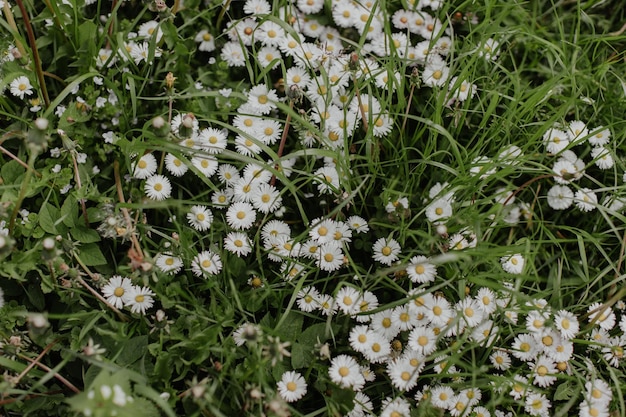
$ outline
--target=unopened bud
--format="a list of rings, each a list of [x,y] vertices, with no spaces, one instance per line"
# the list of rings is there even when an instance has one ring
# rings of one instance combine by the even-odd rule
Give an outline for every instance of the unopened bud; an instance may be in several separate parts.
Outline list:
[[[173,74],[172,72],[168,72],[165,79],[167,89],[169,90],[173,89],[176,78]]]
[[[182,124],[185,128],[192,129],[194,125],[195,115],[194,117],[193,113],[188,113],[183,117]]]
[[[156,116],[158,117],[153,118],[152,122],[152,126],[156,129],[160,129],[164,126],[166,122],[164,118],[160,116]]]
[[[42,130],[42,131],[47,129],[49,125],[49,123],[48,119],[41,117],[35,120],[34,124],[37,129]]]
[[[48,237],[43,240],[43,245],[44,249],[49,250],[53,250],[55,247],[55,240],[52,238]]]

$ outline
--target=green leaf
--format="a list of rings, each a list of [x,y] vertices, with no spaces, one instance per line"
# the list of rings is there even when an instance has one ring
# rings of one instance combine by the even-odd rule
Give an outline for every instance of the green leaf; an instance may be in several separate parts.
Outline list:
[[[4,184],[15,184],[17,179],[24,174],[25,170],[17,161],[12,160],[3,164],[0,170]]]
[[[574,396],[577,396],[578,394],[571,383],[566,382],[559,385],[556,390],[554,396],[554,400],[559,401],[567,400]]]
[[[45,306],[45,297],[40,287],[34,284],[30,284],[26,290],[26,294],[29,300],[37,310],[44,310]]]
[[[138,336],[131,339],[123,343],[122,348],[118,357],[117,358],[117,363],[121,365],[129,365],[135,362],[148,352],[148,336],[146,335],[144,336]]]
[[[61,216],[64,224],[71,228],[76,227],[77,225],[78,211],[78,207],[76,199],[73,195],[68,195],[61,208]]]
[[[303,323],[303,316],[299,313],[293,310],[288,312],[288,316],[286,319],[282,319],[283,322],[280,328],[276,328],[277,335],[282,339],[280,340],[291,341],[296,340],[301,331]]]
[[[333,333],[338,330],[336,325],[329,328],[326,323],[319,323],[306,328],[298,337],[297,340],[303,344],[312,346],[318,343],[322,343],[329,339]]]
[[[59,234],[64,234],[67,229],[60,218],[60,210],[50,204],[46,203],[41,208],[39,214],[39,224],[44,231],[48,233],[56,235]]]
[[[102,265],[107,264],[107,260],[102,253],[98,245],[94,243],[90,243],[80,247],[80,251],[79,256],[81,260],[85,265],[90,266]]]
[[[308,367],[314,362],[315,356],[312,350],[314,345],[309,345],[298,343],[294,343],[291,350],[291,363],[293,368],[296,369]]]
[[[100,241],[100,236],[96,230],[88,228],[84,226],[78,226],[70,229],[70,233],[73,239],[84,244],[87,243],[94,243]]]

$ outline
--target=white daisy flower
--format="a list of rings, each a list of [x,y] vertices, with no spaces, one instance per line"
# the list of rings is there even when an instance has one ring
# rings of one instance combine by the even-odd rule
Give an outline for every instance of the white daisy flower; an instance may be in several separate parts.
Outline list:
[[[612,330],[616,323],[616,318],[615,314],[610,306],[603,304],[599,302],[594,302],[589,306],[587,310],[588,316],[588,321],[594,324],[607,331]]]
[[[189,169],[187,165],[181,160],[176,156],[170,153],[168,153],[165,158],[165,166],[168,171],[174,176],[179,177],[185,174]]]
[[[532,416],[545,416],[549,415],[549,409],[551,408],[551,404],[545,395],[535,392],[531,392],[526,396],[525,403],[525,411]]]
[[[346,224],[353,230],[357,233],[365,233],[369,231],[369,227],[366,220],[363,218],[359,216],[354,215],[350,217],[346,220]]]
[[[394,262],[399,259],[398,255],[402,249],[399,244],[394,238],[379,238],[374,244],[372,248],[373,254],[373,259],[379,262],[384,265],[390,266]]]
[[[559,310],[554,316],[554,321],[556,329],[560,332],[563,338],[569,340],[573,339],[577,334],[579,330],[579,323],[577,317],[572,313],[565,310]]]
[[[191,160],[192,165],[199,170],[202,174],[208,178],[212,176],[217,171],[218,167],[218,162],[216,158],[212,156],[203,156],[195,155]]]
[[[510,356],[506,351],[501,349],[496,349],[498,350],[494,350],[490,356],[490,361],[495,369],[499,370],[504,371],[510,368],[511,364],[511,360]]]
[[[198,50],[206,52],[211,52],[216,49],[215,44],[215,40],[212,34],[210,34],[208,30],[204,29],[198,32],[194,38],[195,42],[199,43]]]
[[[307,393],[307,385],[303,377],[300,373],[293,371],[288,371],[283,374],[277,385],[281,398],[287,402],[294,402],[302,398]]]
[[[564,150],[570,144],[570,140],[566,132],[558,129],[550,129],[544,133],[543,138],[544,143],[546,147],[546,152],[553,154],[557,154]]]
[[[172,255],[168,253],[159,253],[155,258],[155,263],[158,268],[163,272],[169,274],[175,274],[179,272],[183,265],[183,263],[181,259]]]
[[[147,287],[143,287],[135,286],[129,292],[128,297],[128,301],[126,305],[131,308],[131,313],[140,313],[145,315],[146,310],[152,307],[154,303],[154,293]]]
[[[222,130],[213,128],[205,128],[198,133],[198,137],[200,141],[202,149],[211,154],[219,154],[226,148],[227,144],[227,137],[226,133]]]
[[[246,256],[252,252],[252,246],[248,237],[245,233],[241,232],[229,232],[224,239],[224,248],[230,252],[235,254],[240,257],[242,256]]]
[[[611,131],[607,128],[600,126],[592,129],[591,135],[588,139],[589,143],[594,146],[605,146],[609,142],[611,135]]]
[[[256,219],[256,212],[251,204],[246,202],[233,202],[227,210],[226,215],[227,221],[230,227],[237,230],[242,230],[249,229],[254,223]]]
[[[595,146],[591,151],[591,156],[594,160],[597,167],[604,170],[612,168],[614,165],[614,160],[609,150],[602,146]]]
[[[26,76],[19,76],[13,80],[10,84],[10,90],[11,94],[23,100],[25,96],[29,96],[33,94],[33,88],[29,80]]]
[[[133,177],[139,179],[145,179],[155,174],[158,167],[158,164],[155,157],[152,153],[147,153],[140,157],[138,161],[134,164],[133,171]]]
[[[501,257],[500,261],[503,269],[507,272],[513,274],[521,274],[523,271],[525,260],[521,254],[513,254],[515,255],[505,256]]]
[[[101,288],[102,293],[108,302],[117,308],[120,309],[129,302],[129,298],[133,289],[133,285],[130,279],[126,277],[122,277],[117,274],[109,279],[106,285]]]
[[[144,188],[145,193],[150,199],[157,200],[164,200],[170,197],[172,190],[171,184],[168,178],[162,175],[156,175],[152,176],[147,179]]]
[[[337,270],[343,265],[344,255],[341,249],[340,243],[335,241],[331,241],[320,245],[319,250],[318,258],[316,260],[316,265],[322,270],[330,272]]]
[[[387,374],[388,374],[392,384],[398,390],[406,392],[411,390],[417,385],[419,373],[409,365],[409,358],[402,358],[402,357],[387,363]]]
[[[205,206],[196,205],[192,206],[189,212],[186,217],[190,225],[195,229],[199,231],[204,231],[209,229],[212,223],[213,219],[213,215],[211,211]]]
[[[408,275],[412,282],[417,283],[425,283],[434,281],[437,274],[437,270],[435,266],[431,263],[429,258],[423,255],[419,255],[411,258],[409,264],[406,269]]]
[[[578,209],[584,212],[588,212],[593,210],[597,207],[598,200],[597,196],[594,191],[588,188],[580,188],[574,195],[574,203]]]
[[[276,108],[276,104],[279,100],[275,90],[269,88],[264,84],[260,84],[253,87],[249,90],[247,104],[249,104],[251,109],[253,110],[258,114],[268,114],[272,110]]]
[[[253,206],[261,212],[266,214],[275,212],[277,210],[282,206],[282,198],[279,191],[272,185],[266,183],[262,183],[252,189],[250,200]]]
[[[420,326],[416,327],[409,333],[408,344],[412,349],[418,352],[422,355],[426,356],[434,352],[437,348],[436,344],[437,342],[437,336],[432,328],[433,327],[426,326],[428,327]]]
[[[349,388],[355,391],[361,391],[365,383],[365,379],[361,373],[359,365],[353,357],[346,355],[340,355],[335,357],[331,361],[331,365],[328,372],[331,380],[342,388]]]
[[[296,302],[300,310],[304,312],[311,312],[320,307],[318,301],[320,295],[319,291],[314,287],[310,286],[306,286],[301,289],[297,294],[297,300]]]
[[[557,184],[550,188],[547,194],[547,202],[549,206],[555,210],[564,210],[568,208],[573,204],[574,200],[574,192],[570,188],[565,185],[559,185]]]
[[[588,135],[589,131],[584,122],[578,120],[574,120],[569,123],[567,131],[570,141],[579,143]]]
[[[192,270],[195,275],[201,277],[208,275],[216,275],[221,271],[222,267],[222,262],[218,254],[210,250],[206,250],[201,252],[194,257],[192,261]]]
[[[344,314],[351,315],[358,313],[359,307],[359,300],[362,298],[360,292],[354,288],[346,285],[344,285],[337,293],[335,297],[336,303],[338,307]]]

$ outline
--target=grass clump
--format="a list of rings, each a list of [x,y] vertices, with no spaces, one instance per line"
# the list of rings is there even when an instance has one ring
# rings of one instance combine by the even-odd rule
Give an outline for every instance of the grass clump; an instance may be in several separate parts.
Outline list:
[[[2,405],[9,415],[368,416],[604,416],[625,414],[623,377],[626,318],[623,287],[624,235],[624,67],[623,9],[607,2],[567,2],[357,1],[299,0],[295,2],[103,1],[24,2],[2,2],[2,13],[0,219],[0,352]]]

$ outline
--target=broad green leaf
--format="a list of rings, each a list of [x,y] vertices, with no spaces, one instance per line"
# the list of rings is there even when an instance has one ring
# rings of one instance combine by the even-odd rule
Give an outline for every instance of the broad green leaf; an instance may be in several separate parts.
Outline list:
[[[84,244],[89,243],[100,242],[100,236],[96,230],[88,228],[84,226],[78,226],[69,229],[70,233],[73,239]]]
[[[98,245],[94,243],[89,243],[91,244],[81,245],[80,250],[79,257],[85,265],[90,266],[103,265],[107,263],[107,260],[102,253]]]
[[[44,231],[48,233],[56,235],[64,233],[67,229],[65,225],[62,223],[61,214],[60,210],[48,203],[45,203],[41,208],[39,214],[39,224]]]

